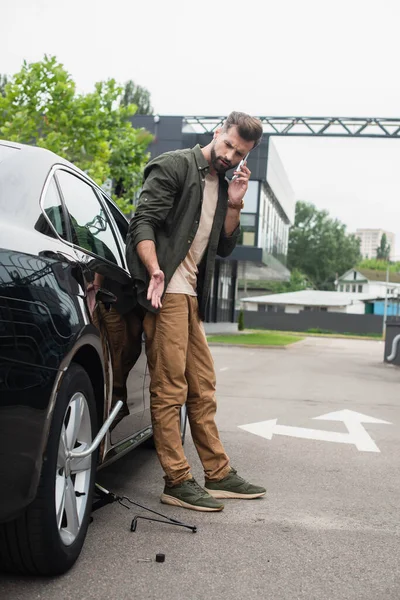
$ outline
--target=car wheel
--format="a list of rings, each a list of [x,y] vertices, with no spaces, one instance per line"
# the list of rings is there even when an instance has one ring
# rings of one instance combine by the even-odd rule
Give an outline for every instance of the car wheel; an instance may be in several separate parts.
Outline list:
[[[73,449],[83,451],[90,445],[97,431],[97,418],[94,394],[90,379],[85,370],[80,365],[72,364],[64,375],[57,397],[47,445],[44,457],[40,482],[36,498],[20,517],[13,521],[0,526],[0,565],[5,571],[41,575],[52,575],[64,573],[73,565],[81,552],[90,518],[97,460],[97,452],[84,459],[70,459],[67,453]]]
[[[185,403],[181,408],[180,413],[180,426],[182,445],[184,445],[185,441],[186,432],[188,416],[187,415],[187,408]],[[144,444],[146,447],[154,449],[155,448],[154,437],[152,436],[145,440]]]

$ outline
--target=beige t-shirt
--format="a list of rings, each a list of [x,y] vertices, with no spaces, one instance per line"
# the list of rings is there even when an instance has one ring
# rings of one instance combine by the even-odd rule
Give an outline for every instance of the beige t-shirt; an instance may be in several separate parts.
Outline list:
[[[217,175],[212,175],[208,174],[205,179],[201,216],[198,229],[189,251],[185,258],[176,270],[167,288],[166,293],[177,293],[197,296],[197,280],[198,268],[208,244],[217,204],[218,198],[219,179]]]

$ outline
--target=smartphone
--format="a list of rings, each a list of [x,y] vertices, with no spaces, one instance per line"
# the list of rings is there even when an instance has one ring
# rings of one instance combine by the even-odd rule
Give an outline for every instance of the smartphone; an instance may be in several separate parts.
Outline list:
[[[249,155],[249,153],[247,153],[247,155],[243,158],[235,169],[235,171],[240,171],[243,165],[247,160]],[[236,179],[237,177],[237,175],[235,175],[232,177],[232,181]]]

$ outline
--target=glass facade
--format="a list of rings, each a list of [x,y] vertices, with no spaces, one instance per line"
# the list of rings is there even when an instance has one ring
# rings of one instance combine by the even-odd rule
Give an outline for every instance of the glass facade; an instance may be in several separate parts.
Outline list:
[[[259,233],[258,246],[263,248],[268,253],[272,255],[282,263],[286,264],[288,245],[288,240],[290,223],[268,183],[264,182],[261,184],[260,197],[259,224],[258,231]]]
[[[244,208],[240,216],[241,226],[241,234],[237,244],[245,246],[257,246],[258,209],[259,191],[259,181],[249,181],[248,189],[244,198]]]
[[[247,246],[260,247],[268,253],[272,255],[285,265],[288,246],[288,238],[290,223],[268,183],[256,181],[250,181],[248,190],[244,199],[244,209],[241,215],[241,235],[238,242],[240,245]]]
[[[234,307],[235,293],[237,274],[237,262],[233,261],[216,259],[214,275],[211,287],[211,292],[208,304],[206,310],[206,322],[234,322]]]

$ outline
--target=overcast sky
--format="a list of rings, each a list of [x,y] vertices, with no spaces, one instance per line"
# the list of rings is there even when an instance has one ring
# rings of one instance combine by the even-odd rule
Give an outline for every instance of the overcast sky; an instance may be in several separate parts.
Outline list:
[[[11,74],[19,70],[24,59],[30,62],[40,60],[45,53],[55,55],[68,69],[81,91],[90,91],[95,81],[113,77],[122,83],[129,79],[149,89],[155,111],[161,115],[226,115],[232,110],[242,110],[258,116],[343,116],[400,117],[400,75],[398,29],[400,2],[396,0],[290,0],[237,2],[153,0],[137,2],[95,0],[1,0],[0,73]],[[396,233],[396,256],[400,254],[400,140],[274,138],[297,199],[311,201],[347,224],[350,231],[358,227],[381,227]]]

